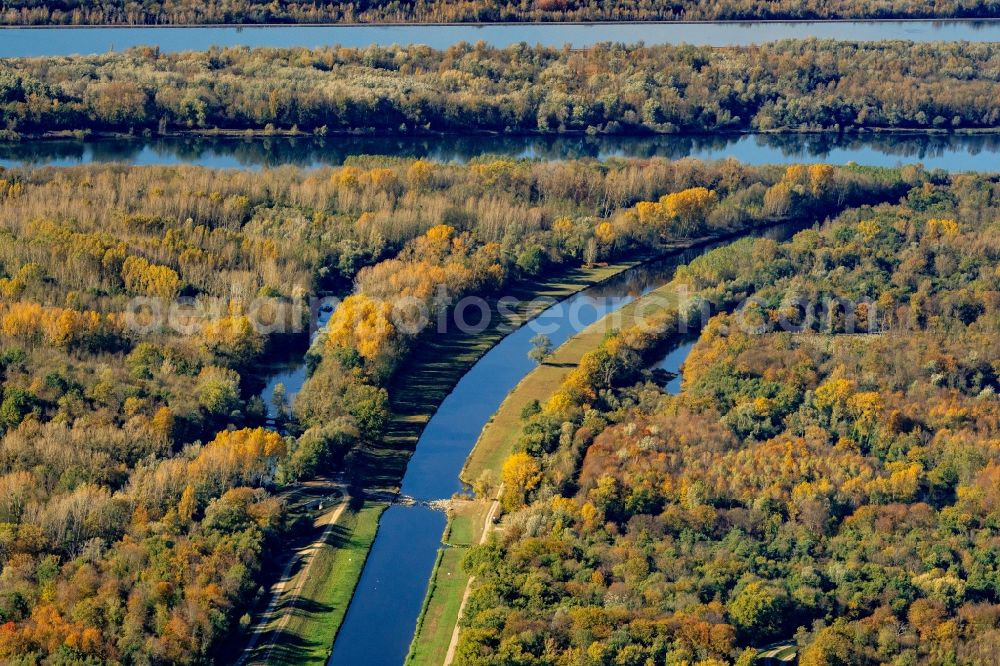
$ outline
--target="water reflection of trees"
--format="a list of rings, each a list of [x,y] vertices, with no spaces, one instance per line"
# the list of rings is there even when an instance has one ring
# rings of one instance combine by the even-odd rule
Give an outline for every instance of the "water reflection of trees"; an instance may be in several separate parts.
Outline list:
[[[904,157],[921,159],[940,156],[948,152],[957,152],[975,155],[985,152],[997,152],[1000,148],[1000,134],[958,134],[938,133],[934,134],[884,133],[868,133],[860,135],[836,135],[816,133],[791,135],[779,134],[754,135],[754,139],[762,145],[778,149],[785,155],[806,155],[816,158],[822,158],[837,150],[855,151],[866,150]]]
[[[898,157],[912,162],[955,154],[956,158],[1000,152],[1000,134],[921,134],[873,133],[858,135],[814,134],[595,136],[500,136],[492,135],[401,137],[258,137],[254,138],[174,137],[30,141],[0,144],[0,161],[5,163],[66,164],[85,162],[116,162],[196,163],[208,166],[256,168],[289,165],[306,167],[341,164],[349,157],[366,154],[429,158],[434,160],[464,162],[487,154],[557,160],[588,158],[605,159],[612,157],[681,159],[690,156],[706,158],[723,157],[737,148],[744,158],[759,150],[761,161],[782,159],[823,160],[836,152],[857,153],[859,158],[872,153]]]

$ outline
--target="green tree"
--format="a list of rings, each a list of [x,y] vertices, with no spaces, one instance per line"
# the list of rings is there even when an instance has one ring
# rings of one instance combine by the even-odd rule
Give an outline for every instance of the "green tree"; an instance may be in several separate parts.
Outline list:
[[[751,581],[729,603],[729,614],[737,628],[748,641],[758,642],[762,639],[772,638],[781,630],[784,613],[787,607],[787,598],[782,590],[764,581]]]
[[[271,402],[278,418],[283,418],[288,415],[289,405],[286,388],[283,383],[279,383],[274,386],[272,393]]]
[[[354,384],[349,387],[345,397],[349,413],[353,416],[362,435],[369,440],[376,440],[381,437],[390,418],[390,410],[388,393],[384,388],[373,386],[369,384]]]
[[[549,337],[543,334],[538,334],[530,340],[532,346],[528,353],[528,357],[540,365],[544,363],[551,355],[553,350],[553,346]]]
[[[524,249],[518,254],[516,263],[519,269],[525,274],[530,276],[534,276],[541,273],[545,263],[545,251],[540,245],[533,245]]]
[[[211,366],[201,370],[196,388],[196,397],[199,403],[206,412],[214,416],[226,416],[239,407],[239,375],[234,371]]]
[[[22,422],[24,418],[36,408],[37,402],[35,395],[20,388],[13,387],[5,390],[3,399],[0,403],[0,424],[6,431],[15,428]]]

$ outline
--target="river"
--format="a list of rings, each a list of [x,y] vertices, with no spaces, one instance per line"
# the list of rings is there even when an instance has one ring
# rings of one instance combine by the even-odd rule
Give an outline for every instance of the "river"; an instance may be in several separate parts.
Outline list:
[[[1000,21],[996,20],[890,20],[886,21],[825,21],[592,23],[586,24],[554,23],[421,25],[253,26],[10,28],[0,30],[0,57],[59,56],[77,54],[98,54],[139,46],[154,45],[164,52],[208,49],[213,46],[228,47],[300,47],[311,48],[335,45],[357,47],[372,45],[421,44],[441,49],[463,42],[481,42],[500,47],[521,43],[581,48],[607,41],[644,44],[745,45],[785,39],[818,38],[845,39],[864,41],[890,39],[918,41],[959,40],[978,42],[1000,41]]]
[[[674,376],[662,386],[664,391],[672,395],[677,395],[681,391],[682,377],[682,367],[688,355],[694,346],[694,339],[680,341],[669,349],[661,359],[652,364],[652,368],[663,370]]]
[[[891,167],[904,163],[922,163],[926,168],[953,171],[996,171],[1000,152],[1000,134],[892,133],[872,133],[860,135],[794,134],[663,135],[655,136],[515,136],[451,135],[428,137],[329,137],[318,139],[307,137],[260,137],[251,139],[188,137],[26,141],[0,144],[0,166],[71,166],[96,163],[120,163],[142,165],[168,165],[187,164],[215,168],[263,169],[288,165],[305,168],[341,165],[349,157],[361,155],[389,155],[461,163],[486,155],[562,160],[588,158],[603,160],[616,157],[681,159],[687,157],[706,160],[733,158],[752,165],[820,161],[835,164],[854,162],[862,165]]]
[[[402,494],[421,500],[445,499],[463,490],[459,474],[480,433],[508,393],[536,365],[527,356],[532,337],[540,332],[547,334],[556,347],[584,328],[670,280],[677,266],[720,244],[716,243],[627,270],[608,281],[582,291],[547,309],[534,321],[505,337],[465,374],[428,423],[420,437],[402,482]],[[384,513],[379,530],[328,662],[332,665],[364,663],[368,666],[400,666],[407,655],[446,521],[444,514],[419,504],[415,506],[394,505]],[[655,365],[676,373],[692,343],[685,341]],[[770,228],[764,234],[775,239],[787,238],[794,229],[793,225]],[[675,392],[679,382],[668,384],[665,390]]]

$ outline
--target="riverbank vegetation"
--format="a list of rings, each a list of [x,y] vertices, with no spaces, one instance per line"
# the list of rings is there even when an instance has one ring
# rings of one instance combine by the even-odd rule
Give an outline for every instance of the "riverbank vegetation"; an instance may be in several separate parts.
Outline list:
[[[608,3],[589,0],[528,0],[488,3],[481,0],[439,0],[347,2],[266,2],[254,0],[220,3],[215,2],[110,0],[98,3],[69,0],[46,2],[39,0],[5,0],[0,6],[0,23],[10,25],[140,25],[294,23],[375,23],[394,22],[433,23],[550,21],[638,21],[792,19],[975,18],[994,18],[1000,7],[990,0],[949,0],[863,3],[856,0],[794,2],[787,0],[752,2],[735,0],[707,3],[685,0],[678,2],[643,2],[639,0],[614,0]]]
[[[753,663],[756,649],[772,641],[790,642],[802,664],[911,663],[975,663],[989,661],[1000,623],[995,527],[1000,404],[1000,359],[999,182],[993,177],[932,178],[912,190],[900,204],[850,209],[832,223],[800,233],[787,243],[744,239],[695,260],[675,276],[692,297],[686,307],[662,309],[660,326],[617,330],[583,359],[558,390],[524,417],[518,450],[503,466],[505,518],[490,543],[472,548],[464,564],[474,580],[455,663]],[[681,394],[669,396],[642,376],[643,356],[677,334],[677,319],[695,322],[706,303],[714,312],[686,363]],[[808,319],[799,303],[851,303]],[[728,312],[748,295],[756,298],[737,315]]]
[[[549,163],[489,159],[462,166],[375,157],[330,170],[281,169],[253,174],[180,167],[100,167],[0,170],[0,371],[0,659],[70,663],[101,661],[196,663],[214,658],[227,638],[252,620],[246,613],[280,556],[290,525],[280,494],[289,484],[320,471],[334,472],[340,455],[366,442],[377,445],[390,414],[387,387],[416,332],[380,327],[390,293],[424,299],[439,280],[449,296],[490,292],[502,285],[632,252],[655,252],[662,243],[694,234],[733,232],[765,220],[854,202],[892,199],[926,176],[920,171],[807,168],[792,186],[782,168],[653,160]],[[253,368],[279,348],[306,343],[307,313],[294,307],[297,298],[348,291],[356,291],[337,308],[311,380],[283,434],[267,429]],[[256,298],[266,298],[262,322],[301,326],[290,335],[254,326]],[[173,320],[149,317],[175,307]]]
[[[437,224],[408,244],[397,256],[359,271],[353,293],[339,305],[315,348],[315,368],[300,395],[295,407],[300,424],[318,434],[335,428],[343,403],[329,401],[330,395],[343,396],[361,412],[351,412],[356,424],[382,433],[388,421],[383,405],[391,399],[383,390],[426,331],[475,326],[480,322],[448,320],[453,305],[469,294],[497,300],[506,288],[575,266],[626,257],[648,256],[680,241],[716,237],[779,220],[803,216],[865,200],[893,198],[924,176],[919,169],[894,170],[814,166],[757,170],[740,167],[743,177],[727,177],[714,166],[706,173],[688,173],[687,187],[677,186],[678,170],[673,173],[674,186],[668,194],[621,208],[606,218],[561,216],[545,221],[536,215],[492,221],[489,216],[466,218],[463,226]],[[518,186],[517,165],[503,160],[470,167],[491,189]],[[327,456],[331,446],[320,444],[302,451],[307,460],[314,461]],[[686,170],[680,162],[668,168]],[[766,174],[768,185],[757,179]],[[330,442],[329,436],[315,441]]]
[[[657,311],[677,296],[673,283],[668,283],[618,310],[573,336],[557,348],[547,360],[527,374],[509,394],[480,434],[475,446],[464,464],[461,475],[462,481],[479,494],[489,496],[500,481],[500,471],[506,458],[514,451],[523,449],[522,428],[526,419],[540,412],[542,405],[561,389],[568,374],[578,367],[586,354],[600,346],[609,333],[616,329],[615,323],[620,322],[632,325],[636,323],[650,303],[656,304]]]
[[[611,44],[576,50],[518,45],[503,49],[463,44],[439,52],[423,46],[273,50],[236,48],[163,55],[155,47],[89,57],[6,59],[0,64],[0,130],[9,138],[57,132],[92,132],[165,134],[170,132],[335,133],[411,134],[449,132],[637,134],[758,131],[993,130],[1000,121],[1000,110],[993,93],[1000,48],[997,44],[884,42],[864,43],[806,40],[758,46],[717,48],[684,46],[628,47]]]

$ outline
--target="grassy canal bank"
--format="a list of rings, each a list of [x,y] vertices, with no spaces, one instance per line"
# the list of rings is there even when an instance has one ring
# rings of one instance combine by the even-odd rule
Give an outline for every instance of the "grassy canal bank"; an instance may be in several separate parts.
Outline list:
[[[380,515],[388,505],[384,502],[365,502],[356,506],[346,499],[330,509],[328,523],[317,540],[301,549],[302,568],[296,571],[262,620],[262,641],[251,648],[243,664],[325,664],[329,656],[331,640],[344,618],[355,586],[376,533]]]
[[[462,482],[471,485],[486,471],[498,480],[503,462],[512,452],[521,430],[523,408],[536,400],[543,402],[556,391],[568,374],[579,365],[582,356],[597,346],[609,331],[638,321],[642,316],[677,300],[672,289],[665,286],[637,299],[593,324],[564,343],[545,362],[534,369],[519,382],[484,429],[468,458],[461,474]],[[470,581],[460,563],[468,547],[480,541],[492,502],[480,499],[469,501],[456,501],[451,505],[448,524],[433,572],[406,665],[411,666],[439,666],[445,663],[460,616],[462,601]]]

